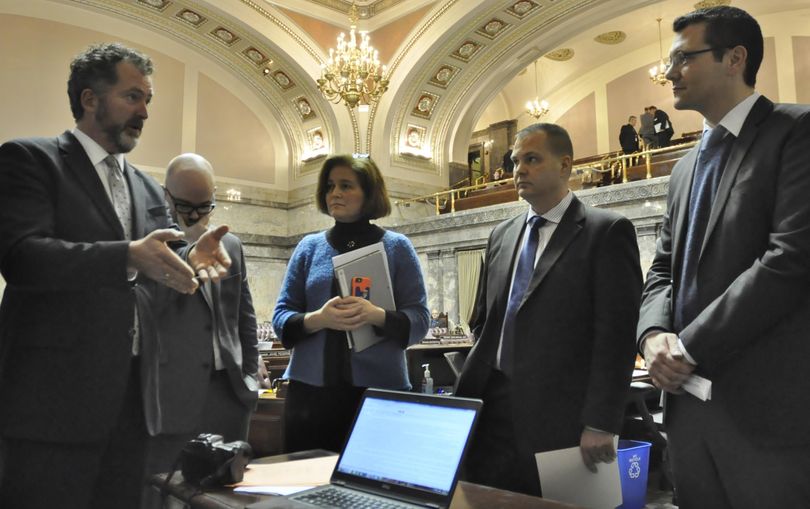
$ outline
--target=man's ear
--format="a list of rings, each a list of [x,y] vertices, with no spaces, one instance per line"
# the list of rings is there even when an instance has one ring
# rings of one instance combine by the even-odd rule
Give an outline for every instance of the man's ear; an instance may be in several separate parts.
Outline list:
[[[560,158],[561,165],[560,172],[560,176],[566,180],[570,177],[572,169],[572,156],[566,155]]]
[[[729,72],[732,74],[743,74],[745,70],[748,56],[747,50],[742,44],[730,49],[727,54],[729,59]]]
[[[80,101],[85,112],[94,112],[98,109],[99,98],[97,94],[90,88],[86,88],[81,91],[80,97]]]

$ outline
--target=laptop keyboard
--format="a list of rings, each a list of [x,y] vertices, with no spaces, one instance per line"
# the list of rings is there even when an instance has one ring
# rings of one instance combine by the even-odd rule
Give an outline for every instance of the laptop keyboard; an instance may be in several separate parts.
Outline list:
[[[353,509],[410,509],[414,506],[401,504],[358,492],[329,487],[313,493],[290,498],[321,507]]]

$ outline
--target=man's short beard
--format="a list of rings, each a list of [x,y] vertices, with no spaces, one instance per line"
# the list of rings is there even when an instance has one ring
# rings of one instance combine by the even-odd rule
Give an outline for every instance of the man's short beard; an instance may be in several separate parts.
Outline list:
[[[117,153],[127,153],[134,149],[140,138],[128,135],[125,130],[127,124],[121,125],[112,124],[104,127],[107,114],[106,100],[102,99],[96,112],[95,117],[96,122],[102,126],[102,130],[114,145]]]

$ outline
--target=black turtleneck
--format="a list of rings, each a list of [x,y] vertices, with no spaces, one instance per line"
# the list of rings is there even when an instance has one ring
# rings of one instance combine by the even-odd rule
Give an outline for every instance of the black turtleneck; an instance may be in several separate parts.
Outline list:
[[[326,231],[326,241],[341,254],[382,241],[385,230],[370,223],[367,218],[351,223],[335,222],[334,226]],[[351,357],[345,332],[327,329],[324,381],[326,385],[351,384]],[[377,333],[400,344],[403,349],[407,347],[410,330],[410,322],[406,314],[400,311],[386,311],[385,322],[383,329],[375,327]],[[285,347],[291,348],[299,341],[309,336],[304,330],[304,321],[305,313],[296,313],[287,320],[284,329]],[[339,295],[337,281],[333,279],[332,297]]]

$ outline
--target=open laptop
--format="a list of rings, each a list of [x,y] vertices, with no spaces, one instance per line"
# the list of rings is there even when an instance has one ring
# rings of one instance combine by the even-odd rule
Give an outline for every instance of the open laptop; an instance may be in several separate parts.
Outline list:
[[[329,484],[299,493],[252,504],[247,509],[303,508],[320,507],[355,508],[359,507],[384,508],[447,508],[450,504],[457,481],[459,471],[482,404],[481,400],[372,389],[365,392],[348,438],[338,459]]]

